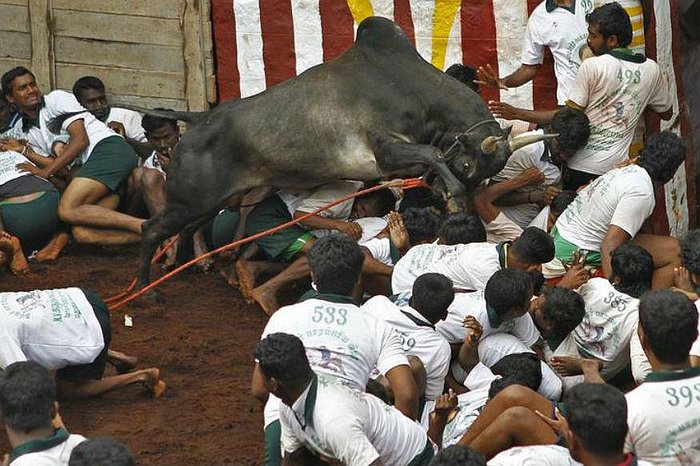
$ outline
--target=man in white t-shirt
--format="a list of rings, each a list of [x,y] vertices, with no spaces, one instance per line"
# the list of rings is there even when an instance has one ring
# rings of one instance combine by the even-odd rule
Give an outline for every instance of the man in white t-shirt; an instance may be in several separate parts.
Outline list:
[[[573,253],[578,249],[588,251],[586,264],[595,267],[602,267],[603,275],[611,277],[610,253],[621,245],[629,241],[644,248],[652,254],[655,268],[653,288],[669,288],[673,284],[674,270],[680,263],[680,247],[677,239],[666,236],[639,233],[645,220],[650,216],[655,206],[654,187],[668,182],[685,159],[686,147],[682,139],[668,130],[650,137],[635,164],[613,170],[600,177],[581,191],[577,197],[558,219],[552,232],[556,249],[555,257],[564,263],[571,264]]]
[[[4,463],[16,466],[67,466],[72,449],[81,442],[85,441],[85,437],[69,433],[64,426],[58,411],[56,384],[47,370],[38,363],[28,361],[13,363],[0,372],[0,410],[7,435],[12,450]]]
[[[134,371],[136,359],[109,349],[111,338],[111,328],[106,304],[95,294],[87,290],[75,288],[36,290],[29,292],[0,292],[0,320],[3,324],[0,328],[0,368],[4,368],[17,361],[33,361],[56,373],[59,389],[68,395],[80,397],[96,396],[132,384],[143,383],[154,397],[161,396],[166,387],[157,368],[142,369]],[[120,375],[103,377],[107,362],[117,369]]]
[[[111,129],[120,134],[143,160],[151,154],[153,147],[147,140],[141,123],[142,117],[139,113],[128,109],[111,106],[107,97],[104,83],[98,78],[94,76],[85,76],[78,79],[73,85],[72,92],[80,104]]]
[[[346,384],[358,390],[364,390],[372,370],[376,367],[388,380],[395,396],[397,408],[407,416],[415,419],[418,402],[417,389],[399,338],[388,325],[358,307],[351,296],[360,279],[364,256],[356,243],[345,235],[330,235],[317,240],[307,256],[316,290],[305,294],[299,303],[281,308],[271,316],[262,334],[263,338],[271,333],[280,332],[296,335],[302,340],[313,368],[316,372],[341,379]],[[268,395],[259,366],[255,366],[252,385],[254,395],[262,401],[268,400],[265,409],[266,455],[270,460],[265,464],[275,464],[274,455],[279,457],[278,434],[279,424],[275,422],[278,417],[279,400]]]
[[[265,387],[280,400],[281,441],[286,465],[308,465],[307,455],[312,454],[326,461],[338,462],[350,466],[381,465],[428,465],[434,454],[434,447],[422,428],[395,408],[389,406],[374,396],[349,387],[328,376],[314,373],[309,364],[303,343],[298,337],[283,333],[271,333],[262,339],[254,351],[257,367]]]
[[[550,48],[554,61],[554,69],[557,81],[557,100],[559,105],[564,105],[582,60],[583,53],[586,48],[586,15],[593,10],[593,2],[589,0],[545,0],[534,9],[528,20],[521,57],[521,65],[516,71],[504,78],[499,79],[490,65],[478,68],[479,83],[502,89],[520,86],[532,80],[543,63],[546,48]]]
[[[454,298],[453,283],[443,275],[431,273],[422,275],[415,281],[409,303],[397,305],[384,296],[377,296],[367,301],[361,308],[378,319],[387,323],[401,339],[402,346],[407,355],[417,356],[423,363],[427,374],[427,385],[425,393],[426,400],[435,400],[443,391],[451,357],[450,345],[435,329],[435,324],[447,316],[447,310]]]
[[[455,288],[463,290],[483,290],[488,280],[496,271],[506,268],[535,271],[540,269],[542,264],[550,261],[553,257],[553,247],[551,237],[540,229],[529,227],[512,243],[479,243],[448,245],[436,244],[426,244],[412,247],[394,267],[392,278],[392,292],[397,293],[410,290],[414,281],[418,276],[428,272],[441,273],[453,281]]]
[[[119,198],[114,194],[125,181],[138,162],[138,157],[130,146],[118,135],[81,106],[72,94],[59,90],[42,95],[30,70],[23,67],[16,67],[2,75],[2,87],[8,101],[18,107],[22,117],[16,124],[17,133],[44,156],[53,153],[53,144],[59,131],[69,134],[69,141],[57,157],[49,159],[49,165],[43,164],[45,158],[31,150],[27,149],[16,139],[6,140],[0,149],[23,152],[35,164],[21,164],[19,168],[48,180],[60,170],[77,160],[82,163],[79,174],[71,181],[61,197],[58,209],[59,218],[73,227],[73,236],[79,242],[101,244],[123,244],[136,243],[141,240],[141,228],[144,220],[115,211]]]
[[[626,395],[628,407],[627,421],[629,428],[625,450],[634,452],[639,458],[657,465],[700,464],[700,368],[690,366],[689,350],[698,336],[698,313],[694,303],[681,293],[667,290],[649,292],[642,297],[639,308],[639,336],[642,347],[652,367],[652,373],[647,376],[646,381]]]

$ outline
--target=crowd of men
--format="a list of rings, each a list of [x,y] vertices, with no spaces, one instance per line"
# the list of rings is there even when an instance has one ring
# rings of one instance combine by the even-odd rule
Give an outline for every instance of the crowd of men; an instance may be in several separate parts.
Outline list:
[[[545,0],[535,9],[528,22],[520,69],[501,79],[488,67],[451,66],[446,73],[474,89],[516,87],[532,79],[549,47],[555,59],[558,109],[533,111],[489,101],[490,108],[504,126],[518,120],[557,137],[515,151],[501,172],[477,189],[471,213],[447,213],[444,201],[427,189],[374,191],[310,216],[320,207],[362,189],[360,181],[342,180],[301,192],[277,191],[249,205],[244,223],[238,209],[225,209],[195,234],[195,254],[229,243],[239,231],[251,236],[303,216],[302,223],[255,240],[238,258],[220,262],[222,276],[270,316],[254,352],[252,393],[264,406],[265,465],[345,464],[350,465],[700,465],[700,229],[680,238],[650,233],[647,221],[656,205],[655,190],[671,180],[686,158],[686,143],[671,130],[647,135],[640,150],[635,150],[635,134],[646,110],[668,120],[675,116],[669,87],[658,65],[632,48],[639,45],[628,11],[614,1],[596,8],[587,0]],[[181,131],[177,121],[110,106],[103,81],[89,75],[78,80],[71,91],[41,92],[31,71],[19,66],[2,75],[0,162],[0,268],[23,275],[34,261],[56,260],[70,241],[108,246],[139,243],[142,223],[165,207],[167,174]],[[111,349],[110,317],[104,301],[86,288],[0,292],[0,409],[12,451],[4,462],[14,465],[135,464],[127,449],[113,440],[68,434],[58,412],[57,393],[87,398],[139,382],[156,398],[167,389],[158,368],[136,369],[138,359]],[[301,280],[311,285],[296,304],[281,307],[277,298],[284,284]],[[104,376],[109,363],[118,375]],[[169,252],[164,267],[174,263]]]

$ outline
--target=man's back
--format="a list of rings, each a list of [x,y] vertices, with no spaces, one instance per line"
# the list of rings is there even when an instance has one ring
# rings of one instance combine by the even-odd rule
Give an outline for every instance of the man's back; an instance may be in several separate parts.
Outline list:
[[[632,237],[636,235],[643,223],[653,210],[655,205],[653,184],[645,169],[635,165],[616,169],[600,177],[583,189],[557,220],[556,227],[562,238],[584,249],[592,251],[600,251],[601,245],[610,225],[613,224],[623,229]]]
[[[59,429],[54,436],[55,441],[59,441],[58,436],[62,434],[67,436],[64,441],[41,451],[30,450],[30,452],[26,452],[10,463],[14,466],[68,466],[70,457],[73,448],[87,439],[81,435],[73,434],[68,434],[64,429]],[[43,443],[50,439],[42,439],[42,445]],[[25,445],[20,445],[20,450]]]

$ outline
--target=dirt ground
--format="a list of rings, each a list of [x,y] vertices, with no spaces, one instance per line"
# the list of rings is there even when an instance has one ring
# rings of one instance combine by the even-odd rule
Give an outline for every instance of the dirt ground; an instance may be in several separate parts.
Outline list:
[[[245,303],[238,292],[228,287],[217,272],[207,275],[185,272],[164,283],[159,289],[164,303],[156,305],[146,301],[138,301],[114,312],[111,318],[113,332],[112,348],[140,357],[139,367],[159,367],[168,388],[162,399],[151,400],[138,385],[91,400],[66,400],[61,403],[61,412],[69,431],[90,437],[109,436],[125,443],[135,455],[139,465],[262,465],[262,415],[259,403],[249,395],[249,386],[252,369],[252,350],[267,320],[259,307]],[[108,253],[99,249],[73,246],[65,256],[50,264],[32,264],[31,274],[25,277],[14,277],[6,272],[0,275],[0,292],[75,286],[88,288],[105,297],[116,294],[125,287],[136,272],[137,254],[131,250]],[[4,433],[0,437],[0,453],[7,452],[9,448]],[[133,316],[133,328],[124,327],[124,313]]]

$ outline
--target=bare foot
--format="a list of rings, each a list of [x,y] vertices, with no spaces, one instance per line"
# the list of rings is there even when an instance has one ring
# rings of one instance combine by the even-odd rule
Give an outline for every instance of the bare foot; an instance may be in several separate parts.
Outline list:
[[[587,368],[592,365],[596,366],[598,369],[602,364],[601,362],[593,359],[588,359],[566,356],[554,356],[551,360],[551,366],[561,377],[581,375],[584,374],[584,365]]]
[[[51,239],[47,245],[38,252],[35,256],[36,261],[40,262],[53,260],[57,259],[61,252],[69,242],[71,236],[66,232],[59,232]]]
[[[270,291],[266,289],[264,285],[250,291],[250,295],[253,300],[261,307],[266,314],[270,316],[280,308],[277,300],[276,293]]]
[[[122,374],[130,372],[134,370],[138,363],[138,359],[135,357],[126,355],[126,354],[113,350],[109,350],[108,355],[109,361],[115,368],[119,374]]]
[[[690,273],[686,267],[680,266],[675,268],[674,269],[674,283],[675,287],[681,290],[688,292],[695,292],[695,286],[692,280]]]
[[[237,277],[235,264],[233,265],[229,265],[225,266],[220,270],[220,274],[223,276],[229,286],[238,289],[239,287],[238,277]]]
[[[22,250],[21,244],[18,238],[5,233],[0,241],[7,241],[11,250],[12,251],[9,266],[11,272],[15,275],[23,275],[29,272],[29,266]]]
[[[238,260],[235,265],[235,271],[238,278],[239,289],[244,298],[248,301],[254,300],[257,301],[252,295],[253,290],[255,287],[257,275],[256,267],[254,265],[251,261],[242,260]]]
[[[160,372],[158,368],[151,368],[147,369],[144,369],[143,372],[145,376],[144,385],[150,390],[152,398],[160,398],[163,394],[166,388],[165,382],[160,379]]]

